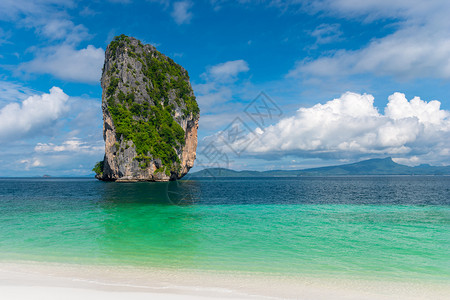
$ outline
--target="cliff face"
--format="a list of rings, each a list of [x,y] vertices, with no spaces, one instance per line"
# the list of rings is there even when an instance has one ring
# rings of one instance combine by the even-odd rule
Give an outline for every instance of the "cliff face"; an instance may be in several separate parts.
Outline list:
[[[104,125],[103,132],[105,143],[105,158],[93,169],[97,173],[96,178],[107,181],[165,181],[180,179],[193,167],[196,154],[199,111],[189,80],[187,71],[171,59],[160,53],[152,45],[144,45],[136,39],[122,35],[113,40],[107,48],[101,81],[102,92],[102,106]]]

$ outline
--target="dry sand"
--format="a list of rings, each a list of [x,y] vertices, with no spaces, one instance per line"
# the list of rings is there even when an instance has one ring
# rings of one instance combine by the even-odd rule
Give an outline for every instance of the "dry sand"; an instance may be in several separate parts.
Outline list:
[[[323,278],[289,277],[273,275],[187,271],[183,270],[132,268],[124,267],[47,264],[31,262],[18,262],[14,263],[0,263],[0,299],[67,300],[98,300],[102,299],[113,300],[123,299],[130,300],[153,299],[288,299],[308,299],[312,300],[333,299],[375,300],[410,299],[447,299],[450,294],[450,286],[448,282],[435,283],[415,282],[394,282],[378,280],[359,280]]]

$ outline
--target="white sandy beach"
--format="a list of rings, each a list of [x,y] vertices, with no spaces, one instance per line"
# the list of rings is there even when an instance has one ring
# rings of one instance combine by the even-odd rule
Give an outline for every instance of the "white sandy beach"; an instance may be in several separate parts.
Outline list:
[[[0,299],[24,299],[51,300],[56,299],[75,300],[106,299],[110,300],[121,299],[133,300],[150,299],[293,299],[366,299],[370,300],[381,299],[446,299],[450,293],[450,285],[445,283],[415,283],[354,280],[336,280],[313,278],[301,278],[248,274],[179,271],[175,270],[157,270],[116,267],[97,267],[73,265],[47,264],[28,262],[30,263],[0,263]]]

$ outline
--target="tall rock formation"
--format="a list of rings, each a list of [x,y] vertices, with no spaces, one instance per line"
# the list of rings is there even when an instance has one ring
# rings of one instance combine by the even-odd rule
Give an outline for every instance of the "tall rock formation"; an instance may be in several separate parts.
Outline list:
[[[103,133],[105,144],[105,153],[104,160],[98,163],[94,169],[97,179],[108,181],[167,181],[182,178],[193,166],[196,155],[199,109],[185,69],[158,51],[152,45],[144,45],[137,39],[122,35],[115,38],[107,47],[101,82],[102,90],[102,107],[104,124]]]

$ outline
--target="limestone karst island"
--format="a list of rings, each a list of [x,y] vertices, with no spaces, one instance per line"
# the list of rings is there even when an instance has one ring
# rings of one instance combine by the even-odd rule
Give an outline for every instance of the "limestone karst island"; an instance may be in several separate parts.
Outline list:
[[[102,89],[103,135],[105,142],[105,153],[104,160],[97,163],[94,169],[97,179],[107,181],[167,181],[182,178],[193,166],[196,155],[199,109],[189,79],[188,72],[170,58],[157,51],[152,45],[145,45],[133,37],[120,35],[109,44],[106,50],[101,83]]]

